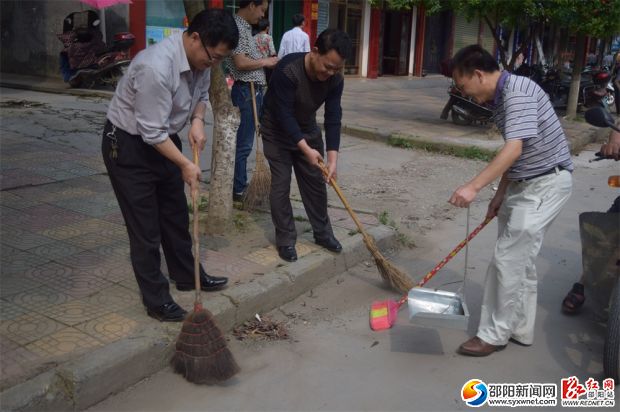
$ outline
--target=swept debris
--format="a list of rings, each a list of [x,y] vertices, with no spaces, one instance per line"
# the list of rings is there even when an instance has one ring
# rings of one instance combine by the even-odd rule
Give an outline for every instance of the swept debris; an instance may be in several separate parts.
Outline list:
[[[246,321],[241,325],[233,329],[233,336],[242,341],[250,339],[264,341],[287,340],[289,336],[284,323],[280,322],[274,321],[267,317],[261,317],[257,315],[254,319]]]

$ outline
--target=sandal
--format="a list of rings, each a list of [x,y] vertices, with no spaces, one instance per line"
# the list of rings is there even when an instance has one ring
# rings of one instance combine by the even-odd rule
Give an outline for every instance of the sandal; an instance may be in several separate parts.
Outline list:
[[[577,312],[583,305],[585,301],[584,289],[584,285],[580,283],[574,283],[572,288],[569,292],[564,299],[562,303],[562,311],[567,314],[573,314]]]

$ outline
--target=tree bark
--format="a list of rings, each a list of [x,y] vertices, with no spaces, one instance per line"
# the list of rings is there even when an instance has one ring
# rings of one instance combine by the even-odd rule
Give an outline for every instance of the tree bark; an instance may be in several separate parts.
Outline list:
[[[234,175],[234,168],[236,144],[236,134],[239,124],[239,111],[232,104],[230,95],[221,65],[211,67],[211,80],[209,95],[214,117],[211,171],[207,217],[206,232],[212,234],[220,234],[226,232],[231,227],[233,206],[232,199],[232,186]],[[184,5],[189,21],[193,19],[195,15],[206,8],[208,2],[204,0],[183,0]]]
[[[238,109],[233,106],[222,68],[218,65],[211,68],[211,85],[209,91],[210,99],[213,110],[214,117],[211,176],[208,209],[207,232],[213,234],[220,234],[226,232],[230,227],[232,220],[232,211],[233,207],[232,198],[232,186],[234,175],[235,154],[236,146],[236,134],[240,121]]]
[[[566,114],[565,118],[569,120],[573,119],[576,115],[578,103],[581,74],[583,67],[583,61],[585,53],[585,34],[579,33],[578,32],[576,40],[576,47],[573,62],[573,68],[572,72],[571,85],[568,98]]]

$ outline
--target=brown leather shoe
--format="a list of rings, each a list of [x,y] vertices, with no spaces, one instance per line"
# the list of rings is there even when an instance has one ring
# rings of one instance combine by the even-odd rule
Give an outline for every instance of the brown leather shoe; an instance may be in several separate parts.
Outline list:
[[[461,344],[458,350],[458,353],[469,356],[482,357],[487,356],[497,351],[503,350],[507,345],[493,345],[486,342],[476,336]]]

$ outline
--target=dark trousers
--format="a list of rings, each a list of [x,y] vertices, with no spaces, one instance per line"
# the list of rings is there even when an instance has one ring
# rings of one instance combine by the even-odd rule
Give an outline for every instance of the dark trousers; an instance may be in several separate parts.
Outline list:
[[[263,139],[264,154],[269,163],[272,178],[270,196],[272,222],[275,226],[276,246],[294,246],[296,242],[296,229],[290,199],[291,173],[294,169],[303,204],[311,225],[315,239],[324,239],[334,235],[327,211],[327,195],[326,186],[321,170],[308,163],[300,150],[294,146],[287,146],[283,144]],[[323,154],[324,150],[322,138],[320,136],[306,141],[310,146]]]
[[[108,120],[104,129],[102,143],[102,152],[105,165],[128,231],[130,246],[130,254],[133,270],[142,295],[144,305],[149,308],[156,308],[173,300],[169,292],[169,283],[161,271],[160,244],[163,249],[171,280],[181,283],[192,283],[194,264],[192,250],[192,241],[189,231],[189,222],[188,209],[181,172],[177,166],[158,152],[155,148],[143,142],[140,136],[131,135],[116,127],[112,136],[114,126]],[[118,148],[116,160],[110,157],[111,145],[115,139]],[[181,143],[177,134],[170,137],[175,144],[181,151]]]
[[[613,88],[614,88],[616,113],[619,117],[620,115],[620,88],[618,88],[614,81]]]

